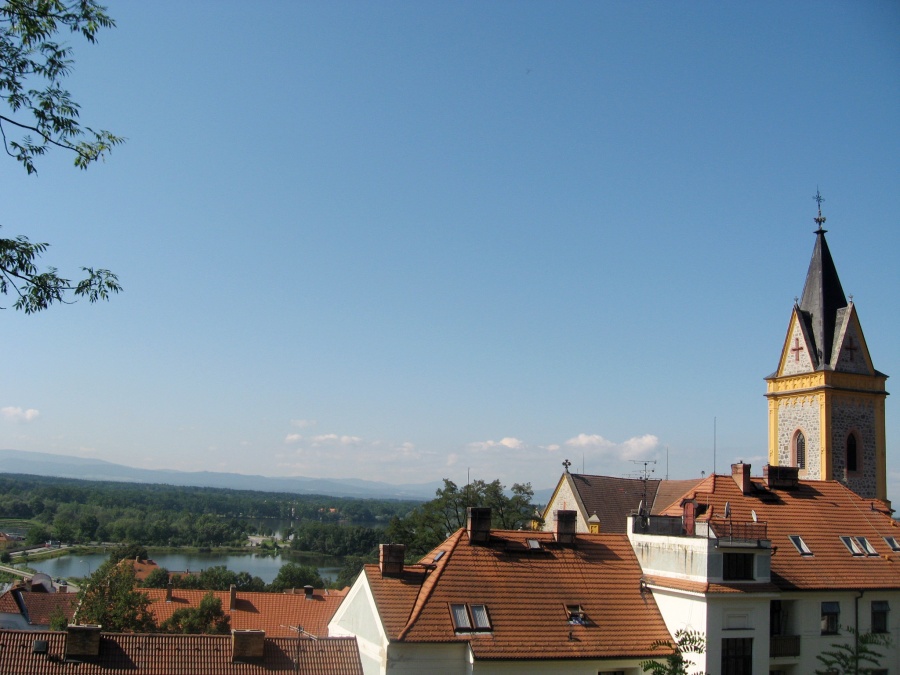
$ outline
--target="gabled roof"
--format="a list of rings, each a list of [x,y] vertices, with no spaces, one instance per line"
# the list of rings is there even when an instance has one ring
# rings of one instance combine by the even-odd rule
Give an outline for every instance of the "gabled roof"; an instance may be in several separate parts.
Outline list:
[[[230,609],[231,597],[229,591],[213,591],[214,596],[221,601],[224,612],[230,617],[231,629],[247,629],[264,630],[270,637],[285,637],[297,634],[290,626],[300,626],[308,633],[318,636],[327,636],[329,622],[346,595],[346,591],[316,590],[308,600],[303,593],[297,594],[236,591],[234,608]],[[143,589],[151,599],[150,610],[158,623],[165,621],[179,608],[198,607],[202,598],[211,591],[200,590],[172,589],[172,602],[166,602],[166,589]]]
[[[43,626],[49,626],[52,615],[58,610],[69,620],[73,618],[77,602],[77,593],[55,593],[31,592],[21,588],[13,588],[0,595],[0,612],[12,614],[21,614],[30,625]]]
[[[766,524],[767,536],[773,547],[771,562],[772,582],[782,590],[893,589],[900,589],[900,554],[891,549],[884,537],[900,537],[900,528],[887,512],[882,501],[861,497],[837,481],[817,481],[799,480],[794,489],[770,489],[761,478],[752,478],[753,490],[744,495],[731,476],[713,475],[684,495],[683,499],[664,510],[663,515],[682,515],[682,502],[693,499],[707,509],[696,517],[697,521],[724,522],[725,506],[729,507],[732,522],[751,522],[755,511],[758,521]],[[840,536],[864,537],[874,550],[875,555],[852,555]],[[813,555],[802,555],[789,538],[795,535],[800,536]]]
[[[255,662],[232,662],[232,636],[206,636],[151,634],[121,634],[103,633],[100,639],[99,655],[95,657],[81,657],[77,665],[66,666],[64,660],[66,632],[6,631],[0,632],[0,672],[21,675],[48,675],[71,671],[83,675],[261,675],[274,672],[291,673],[299,672],[312,675],[363,675],[356,638],[325,638],[317,640],[292,638],[266,638],[262,658]],[[35,641],[47,641],[47,654],[33,654]],[[299,656],[299,671],[294,660]]]
[[[625,534],[578,534],[575,546],[557,546],[554,533],[527,531],[492,531],[488,545],[470,545],[466,530],[460,529],[416,565],[406,566],[399,576],[382,576],[378,565],[366,565],[364,573],[389,641],[412,643],[439,643],[468,642],[476,659],[497,659],[642,658],[660,655],[660,650],[650,651],[652,641],[671,639],[651,593],[641,594],[641,569]],[[491,630],[472,632],[455,631],[450,605],[485,606]],[[586,618],[586,625],[570,623],[566,605],[581,606]],[[528,540],[537,541],[537,547],[529,546]]]
[[[674,481],[655,479],[623,478],[608,476],[568,473],[564,473],[559,481],[569,480],[577,498],[584,509],[583,517],[586,520],[596,513],[601,523],[601,532],[612,533],[625,533],[627,526],[627,516],[638,509],[642,503],[648,512],[654,513],[659,509],[667,506],[687,490],[694,486],[700,479]],[[552,514],[545,512],[545,519],[552,518]]]
[[[833,367],[832,353],[836,326],[838,325],[838,311],[847,306],[847,301],[825,238],[826,231],[820,227],[816,232],[816,241],[798,309],[812,343],[811,355],[815,370],[829,369]]]

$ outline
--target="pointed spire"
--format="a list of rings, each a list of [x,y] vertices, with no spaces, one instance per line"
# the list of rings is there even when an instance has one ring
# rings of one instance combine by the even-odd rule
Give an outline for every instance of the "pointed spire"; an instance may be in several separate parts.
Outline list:
[[[825,237],[826,231],[822,227],[826,219],[821,213],[821,204],[824,200],[818,190],[814,200],[818,203],[818,215],[814,219],[818,227],[815,232],[816,242],[810,263],[799,307],[813,341],[813,361],[817,369],[828,368],[834,366],[830,362],[838,310],[848,305],[832,258]]]

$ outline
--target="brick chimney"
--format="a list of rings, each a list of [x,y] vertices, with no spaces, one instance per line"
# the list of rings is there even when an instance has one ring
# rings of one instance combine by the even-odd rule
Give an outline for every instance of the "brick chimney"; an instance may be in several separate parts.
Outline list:
[[[314,587],[311,585],[305,585],[303,588],[306,601],[307,600],[314,600]]]
[[[751,465],[739,462],[731,465],[732,471],[732,477],[739,488],[744,495],[751,494],[753,487],[750,477]]]
[[[237,588],[235,584],[231,584],[229,590],[229,610],[233,611],[235,609],[237,597]]]
[[[381,544],[379,548],[379,566],[383,576],[400,576],[403,572],[406,547],[404,544]]]
[[[492,515],[490,507],[467,507],[467,532],[470,544],[487,544],[490,540],[491,517]]]
[[[767,486],[773,489],[792,489],[797,487],[799,476],[799,467],[793,466],[767,465],[763,466],[763,474],[764,480]]]
[[[165,601],[168,602],[172,602],[173,589],[173,585],[170,581],[166,586],[166,596]]]
[[[65,652],[65,659],[72,659],[77,660],[84,657],[95,657],[99,655],[100,648],[101,626],[97,625],[79,625],[69,624],[66,629]]]
[[[244,662],[250,660],[260,659],[264,656],[265,638],[265,631],[261,630],[239,629],[232,629],[232,662]]]
[[[573,510],[555,510],[556,524],[556,538],[558,543],[564,545],[571,545],[575,543],[577,527],[577,512]]]

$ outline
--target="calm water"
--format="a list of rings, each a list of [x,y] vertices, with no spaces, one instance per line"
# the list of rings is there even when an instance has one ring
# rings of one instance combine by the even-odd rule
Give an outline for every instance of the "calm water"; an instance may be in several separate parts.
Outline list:
[[[325,582],[333,581],[338,576],[340,560],[325,556],[305,556],[301,557],[263,556],[250,553],[244,554],[203,554],[161,553],[150,557],[160,566],[172,571],[198,571],[217,565],[225,565],[228,569],[238,572],[245,571],[260,578],[267,583],[272,583],[281,566],[287,562],[295,562],[316,567]],[[108,554],[92,554],[88,555],[70,555],[48,560],[28,562],[29,567],[49,575],[54,578],[77,577],[84,577],[89,575],[108,559]]]

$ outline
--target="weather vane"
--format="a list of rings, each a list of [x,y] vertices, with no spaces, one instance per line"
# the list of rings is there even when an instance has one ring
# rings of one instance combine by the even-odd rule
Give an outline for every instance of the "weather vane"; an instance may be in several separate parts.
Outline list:
[[[822,226],[827,219],[822,215],[821,204],[826,200],[821,195],[817,186],[817,192],[813,199],[817,202],[818,208],[818,216],[813,220],[817,223],[819,231],[822,231]]]

